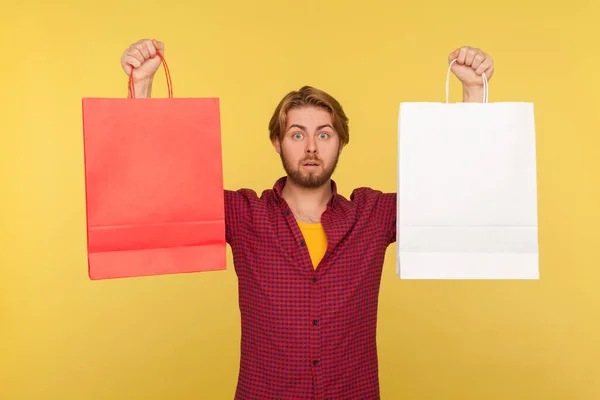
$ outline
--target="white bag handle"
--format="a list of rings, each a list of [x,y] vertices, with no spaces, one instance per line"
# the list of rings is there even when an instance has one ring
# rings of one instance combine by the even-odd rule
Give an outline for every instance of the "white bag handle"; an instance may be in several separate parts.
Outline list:
[[[446,82],[446,103],[448,103],[449,93],[449,81],[451,70],[453,63],[457,61],[457,59],[453,59],[448,68]],[[488,82],[485,73],[482,74],[484,85],[484,103],[488,103]]]

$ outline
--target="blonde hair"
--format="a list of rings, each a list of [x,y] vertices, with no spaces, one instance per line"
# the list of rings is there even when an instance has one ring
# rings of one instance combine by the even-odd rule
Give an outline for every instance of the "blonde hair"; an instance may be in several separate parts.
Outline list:
[[[349,134],[348,119],[344,112],[342,107],[338,101],[326,92],[309,86],[304,86],[300,90],[290,92],[280,101],[273,114],[269,123],[270,138],[272,142],[277,138],[282,140],[287,122],[287,114],[291,109],[311,106],[323,108],[331,114],[332,118],[333,126],[339,137],[341,145],[346,145],[349,141]]]

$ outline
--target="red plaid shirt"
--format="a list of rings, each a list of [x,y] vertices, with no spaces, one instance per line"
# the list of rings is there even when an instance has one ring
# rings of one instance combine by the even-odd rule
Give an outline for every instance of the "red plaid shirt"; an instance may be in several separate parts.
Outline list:
[[[236,399],[243,400],[294,399],[379,399],[378,363],[376,343],[377,310],[380,281],[386,248],[396,240],[396,194],[382,192],[367,188],[356,188],[348,200],[336,192],[336,183],[332,181],[333,194],[321,219],[328,241],[327,251],[315,271],[301,232],[287,204],[281,196],[286,177],[278,180],[272,190],[265,190],[260,197],[249,188],[225,192],[226,238],[231,247],[239,283],[239,303],[241,315],[241,357]]]

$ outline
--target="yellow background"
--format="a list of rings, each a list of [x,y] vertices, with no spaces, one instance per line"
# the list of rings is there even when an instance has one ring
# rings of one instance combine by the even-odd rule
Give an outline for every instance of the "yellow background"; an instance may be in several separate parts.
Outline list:
[[[268,188],[284,171],[268,140],[267,122],[277,102],[288,91],[310,83],[338,97],[351,118],[351,140],[335,176],[343,195],[362,184],[389,191],[396,190],[397,111],[400,101],[443,101],[448,52],[461,45],[481,47],[496,59],[496,73],[490,85],[490,101],[530,101],[535,103],[538,148],[541,281],[401,281],[395,276],[394,246],[390,246],[381,289],[378,338],[382,397],[386,399],[564,399],[600,400],[600,256],[599,250],[600,196],[598,40],[600,28],[595,28],[600,12],[594,1],[551,2],[399,1],[154,1],[19,1],[1,6],[1,142],[0,399],[29,399],[232,399],[236,385],[240,334],[236,279],[229,256],[229,269],[223,272],[90,282],[86,269],[81,97],[124,97],[128,86],[118,61],[125,46],[146,36],[164,41],[176,97],[221,97],[225,183],[228,188]],[[154,95],[166,96],[163,70],[158,71]],[[452,101],[460,100],[460,86],[452,80]]]

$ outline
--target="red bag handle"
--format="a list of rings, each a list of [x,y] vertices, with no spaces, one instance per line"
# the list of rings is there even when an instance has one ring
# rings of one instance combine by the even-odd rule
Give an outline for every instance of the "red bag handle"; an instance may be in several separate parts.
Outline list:
[[[167,81],[168,90],[169,98],[173,97],[172,83],[169,69],[165,59],[158,51],[157,54],[160,58],[162,62],[164,68]],[[133,76],[134,69],[132,65],[132,67],[129,78],[129,91],[131,99],[135,99]]]

